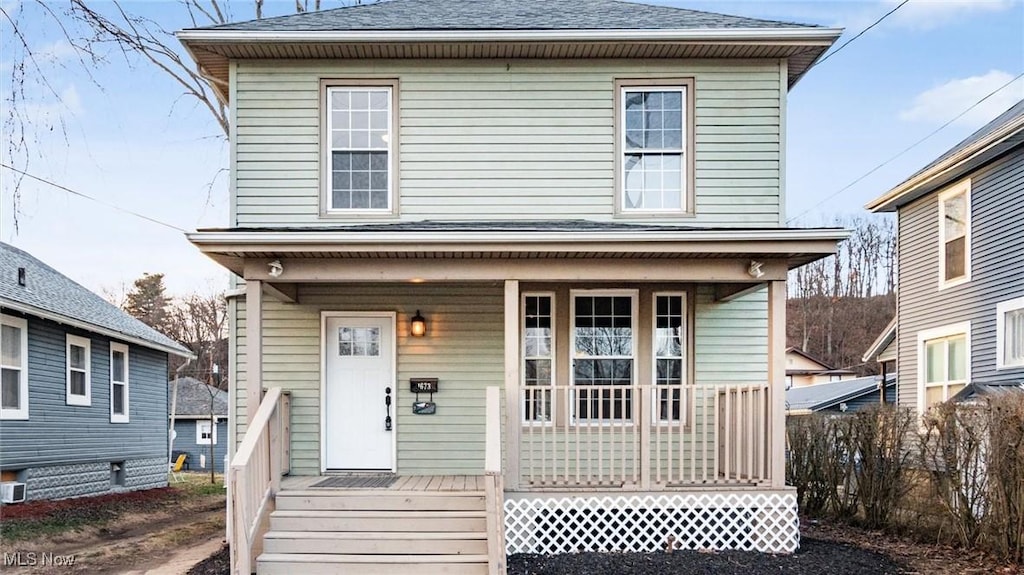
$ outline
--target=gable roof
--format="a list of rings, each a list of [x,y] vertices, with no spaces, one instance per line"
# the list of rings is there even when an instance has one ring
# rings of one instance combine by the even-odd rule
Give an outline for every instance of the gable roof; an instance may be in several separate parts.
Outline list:
[[[168,386],[168,410],[171,406],[171,399],[174,395],[174,389],[177,385],[176,407],[174,412],[176,418],[190,418],[194,416],[209,416],[211,395],[213,396],[214,414],[218,416],[228,416],[228,397],[227,392],[206,384],[199,380],[191,377],[183,377],[171,381]]]
[[[907,179],[884,194],[868,203],[865,208],[877,212],[894,211],[899,207],[936,190],[999,157],[1024,143],[1024,100],[1021,100],[987,124],[944,153]]]
[[[840,36],[842,29],[750,18],[615,0],[389,0],[381,2],[179,31],[177,35],[205,75],[213,79],[214,90],[223,101],[228,101],[229,61],[241,59],[304,58],[361,59],[384,58],[478,58],[499,59],[548,58],[787,58],[788,83],[791,87]]]
[[[800,387],[796,387],[786,390],[786,406],[787,412],[813,412],[822,410],[869,394],[878,392],[881,378],[877,376],[864,377],[836,382],[824,383]],[[896,380],[895,374],[891,374],[886,377],[886,387],[894,385]]]
[[[55,321],[107,336],[114,339],[185,357],[191,357],[192,353],[185,347],[140,321],[26,252],[8,244],[0,242],[0,307]],[[18,285],[19,268],[25,269],[25,286]]]
[[[883,330],[870,346],[862,357],[862,361],[867,362],[873,361],[894,341],[897,327],[897,318],[895,315]]]

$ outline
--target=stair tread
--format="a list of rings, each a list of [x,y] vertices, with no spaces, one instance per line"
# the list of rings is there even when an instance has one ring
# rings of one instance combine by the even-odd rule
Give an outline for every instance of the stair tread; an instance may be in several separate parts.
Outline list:
[[[486,516],[486,510],[460,510],[456,511],[428,510],[399,511],[395,510],[276,510],[270,514],[274,517],[300,517],[323,518],[339,517],[350,518],[449,518],[477,518]]]
[[[314,490],[293,490],[279,492],[276,497],[308,497],[312,496],[323,497],[343,497],[388,496],[443,497],[463,496],[472,497],[483,497],[487,494],[484,490],[422,491],[398,490],[370,490],[318,488]]]
[[[449,532],[421,532],[417,531],[409,532],[342,532],[326,531],[322,532],[310,531],[269,531],[265,536],[266,538],[285,539],[291,538],[300,539],[329,539],[366,540],[385,539],[389,540],[414,539],[435,539],[439,540],[456,539],[481,539],[486,540],[487,536],[486,532],[467,532],[463,531]]]
[[[257,558],[258,562],[325,563],[392,563],[396,564],[441,563],[485,563],[489,560],[487,554],[459,555],[364,555],[350,554],[303,554],[281,553],[263,553]]]

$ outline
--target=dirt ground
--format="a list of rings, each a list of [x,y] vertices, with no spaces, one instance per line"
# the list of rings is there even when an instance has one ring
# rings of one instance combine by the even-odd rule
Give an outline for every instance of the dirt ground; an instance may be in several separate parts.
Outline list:
[[[185,493],[139,511],[127,511],[102,526],[90,525],[60,534],[39,536],[26,540],[0,543],[0,549],[8,558],[17,556],[21,565],[13,565],[9,562],[0,569],[6,575],[36,575],[46,573],[112,575],[182,575],[193,565],[216,551],[224,544],[225,498],[222,492],[210,494]],[[52,564],[45,564],[51,553],[56,558]],[[72,564],[62,561],[60,557],[74,559]]]

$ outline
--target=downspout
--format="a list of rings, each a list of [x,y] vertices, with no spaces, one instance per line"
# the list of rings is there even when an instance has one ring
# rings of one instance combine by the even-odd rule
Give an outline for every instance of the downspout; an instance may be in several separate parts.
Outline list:
[[[881,361],[881,380],[879,384],[880,388],[880,403],[885,406],[886,403],[886,382],[887,378],[886,363],[885,361]]]

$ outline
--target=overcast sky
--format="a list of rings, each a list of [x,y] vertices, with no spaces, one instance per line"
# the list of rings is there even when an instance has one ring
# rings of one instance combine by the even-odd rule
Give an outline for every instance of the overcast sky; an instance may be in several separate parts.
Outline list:
[[[841,194],[835,193],[953,118],[978,100],[1024,71],[1024,4],[1016,0],[913,0],[806,76],[790,93],[787,115],[787,214],[803,225],[820,225],[836,216],[863,213],[862,205],[896,184],[1023,97],[1024,82],[1018,80],[933,137]],[[108,64],[84,73],[72,50],[35,12],[39,8],[32,2],[24,4],[23,26],[53,89],[62,95],[62,105],[41,96],[36,85],[29,88],[33,117],[63,120],[63,128],[33,132],[29,170],[34,174],[123,209],[141,213],[180,229],[226,226],[228,146],[208,112],[193,105],[167,77],[148,66],[111,53]],[[180,232],[26,179],[21,188],[20,210],[14,213],[10,171],[0,169],[0,239],[26,250],[96,292],[117,292],[145,272],[164,274],[171,293],[206,292],[227,286],[227,275],[190,245]],[[793,2],[723,1],[659,1],[655,3],[747,16],[847,28],[841,44],[897,5],[897,0]],[[177,2],[126,3],[171,30],[189,25]],[[10,24],[0,17],[0,76],[6,119],[13,49]],[[253,2],[232,2],[236,19],[247,19]],[[285,13],[294,2],[269,0],[269,13]],[[0,0],[5,11],[18,11],[18,2]],[[341,3],[323,0],[327,8]]]

